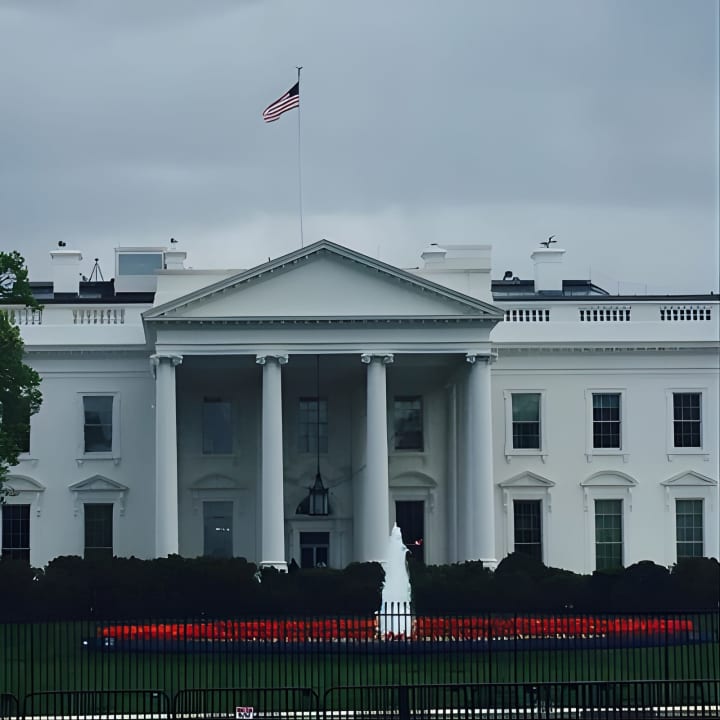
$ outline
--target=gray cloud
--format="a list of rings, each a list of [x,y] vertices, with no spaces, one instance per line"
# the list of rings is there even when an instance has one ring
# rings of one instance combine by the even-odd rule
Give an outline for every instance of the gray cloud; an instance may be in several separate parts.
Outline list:
[[[204,2],[174,1],[76,2],[7,3],[0,8],[0,66],[5,68],[0,106],[4,144],[0,175],[0,244],[18,249],[39,262],[57,237],[104,251],[109,238],[131,244],[162,241],[182,229],[196,238],[224,238],[250,228],[267,244],[266,227],[282,228],[297,210],[296,115],[265,126],[260,110],[293,83],[296,63],[304,64],[301,109],[305,208],[312,231],[329,236],[310,217],[332,224],[338,242],[374,244],[351,236],[358,228],[382,235],[382,218],[421,216],[441,234],[440,218],[461,217],[478,224],[465,232],[469,238],[507,236],[492,208],[507,207],[526,221],[509,224],[519,232],[530,232],[538,206],[572,214],[572,230],[590,237],[599,228],[577,226],[578,211],[585,210],[608,236],[622,234],[624,221],[662,233],[657,217],[670,215],[667,232],[692,228],[697,268],[687,268],[684,284],[699,270],[708,286],[717,254],[718,179],[717,102],[718,5],[654,0],[596,2],[363,2]],[[412,263],[425,231],[404,220],[393,226],[404,234],[395,241]],[[646,238],[633,256],[640,273],[652,239]],[[542,237],[512,237],[513,243],[534,245]]]

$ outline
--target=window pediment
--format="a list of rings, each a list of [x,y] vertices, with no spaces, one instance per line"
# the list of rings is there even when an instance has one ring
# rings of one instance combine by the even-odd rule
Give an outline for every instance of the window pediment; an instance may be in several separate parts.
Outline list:
[[[41,516],[43,496],[46,487],[34,479],[27,476],[15,475],[10,475],[4,483],[4,489],[9,497],[16,497],[24,495],[28,495],[37,517]]]
[[[203,501],[216,501],[222,499],[237,499],[241,497],[247,492],[247,488],[243,487],[238,479],[225,475],[213,473],[201,477],[194,482],[190,487],[190,493],[192,500],[192,507],[193,513],[198,514],[201,510]]]
[[[625,473],[614,471],[603,471],[591,475],[579,484],[583,487],[612,487],[629,488],[637,486],[637,481],[633,478]]]
[[[104,491],[126,492],[130,489],[123,484],[101,475],[96,475],[68,486],[70,490],[75,492]]]
[[[390,482],[390,486],[396,488],[420,488],[433,489],[437,487],[437,483],[431,476],[419,471],[407,471],[399,474],[393,477]]]
[[[547,489],[555,486],[555,482],[529,471],[526,471],[501,482],[497,486],[507,489],[514,488],[530,488]]]
[[[227,476],[219,474],[212,474],[201,477],[191,485],[191,490],[232,490],[239,489],[240,485],[237,479]]]
[[[5,486],[10,492],[10,496],[18,493],[37,493],[44,492],[46,487],[37,481],[27,476],[15,475],[10,475],[5,482]]]
[[[674,476],[662,482],[661,485],[668,487],[707,487],[717,485],[717,481],[703,475],[694,471],[688,471]]]
[[[84,502],[91,502],[96,501],[100,502],[115,501],[119,502],[119,514],[124,516],[126,498],[129,488],[123,484],[101,475],[94,475],[86,479],[70,485],[68,489],[74,494],[74,516],[79,515],[80,505]]]

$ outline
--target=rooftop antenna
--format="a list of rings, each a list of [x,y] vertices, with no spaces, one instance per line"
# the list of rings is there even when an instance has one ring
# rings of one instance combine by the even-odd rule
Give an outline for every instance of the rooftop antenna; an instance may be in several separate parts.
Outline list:
[[[557,241],[553,239],[557,236],[551,235],[546,241],[542,241],[540,244],[546,248],[549,248],[552,243],[556,243]]]
[[[104,278],[101,269],[99,265],[99,259],[95,257],[94,261],[94,265],[88,282],[96,282],[103,281],[104,283]]]

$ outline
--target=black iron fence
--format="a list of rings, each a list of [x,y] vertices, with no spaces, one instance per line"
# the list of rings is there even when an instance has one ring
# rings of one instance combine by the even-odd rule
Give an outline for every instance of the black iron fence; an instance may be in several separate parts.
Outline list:
[[[278,716],[331,717],[340,713],[373,713],[372,717],[414,718],[435,716],[486,717],[494,707],[502,717],[573,717],[630,717],[631,710],[635,717],[720,717],[720,616],[718,612],[591,615],[570,614],[554,615],[526,614],[417,617],[391,610],[383,617],[147,620],[131,622],[86,621],[0,624],[0,717],[213,717]]]

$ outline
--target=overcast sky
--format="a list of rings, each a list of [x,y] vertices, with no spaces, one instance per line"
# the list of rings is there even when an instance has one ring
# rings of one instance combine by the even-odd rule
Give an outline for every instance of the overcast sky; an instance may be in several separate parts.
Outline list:
[[[113,275],[113,248],[118,245],[163,245],[175,236],[194,267],[248,267],[299,247],[297,110],[266,125],[261,110],[290,87],[301,64],[301,124],[305,245],[323,237],[403,267],[417,266],[422,248],[430,243],[492,243],[494,278],[507,270],[531,278],[530,252],[552,233],[566,250],[567,276],[592,279],[613,292],[709,291],[718,289],[718,0],[465,0],[302,0],[111,0],[0,0],[0,249],[18,249],[27,257],[32,279],[49,279],[49,253],[60,240],[83,252],[87,275],[98,256],[106,278]]]

